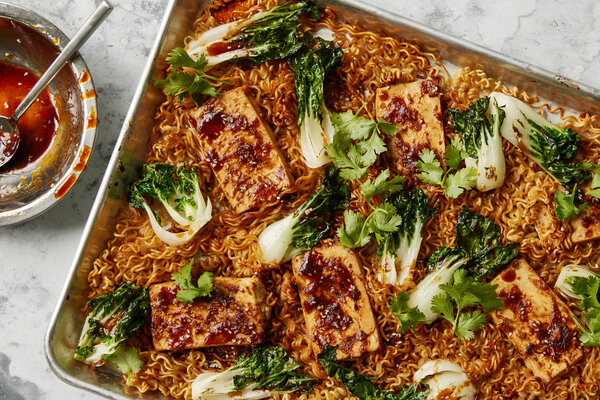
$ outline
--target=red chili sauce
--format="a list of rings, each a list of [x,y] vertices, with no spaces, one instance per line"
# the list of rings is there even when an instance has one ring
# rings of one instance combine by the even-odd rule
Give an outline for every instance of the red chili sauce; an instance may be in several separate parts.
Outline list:
[[[58,114],[54,103],[47,88],[42,93],[18,121],[18,127],[20,134],[20,143],[14,156],[9,162],[0,168],[1,173],[23,168],[39,159],[49,147],[58,125]],[[0,115],[10,117],[20,102],[33,87],[38,80],[38,76],[26,69],[10,64],[0,62]]]

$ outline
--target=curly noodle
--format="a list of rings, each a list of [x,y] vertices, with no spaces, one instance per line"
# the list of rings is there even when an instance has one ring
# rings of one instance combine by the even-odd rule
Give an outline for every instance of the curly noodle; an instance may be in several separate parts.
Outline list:
[[[187,113],[196,106],[190,98],[179,101],[169,95],[157,109],[154,128],[148,144],[149,162],[182,163],[197,167],[202,189],[216,206],[211,222],[188,243],[177,248],[168,246],[155,236],[145,213],[131,208],[121,210],[113,237],[96,261],[88,277],[91,297],[99,296],[124,280],[146,285],[166,281],[193,257],[204,269],[214,271],[216,275],[245,276],[260,273],[270,293],[268,300],[273,308],[269,338],[273,343],[282,347],[303,366],[303,372],[321,379],[310,394],[283,395],[279,397],[306,399],[335,399],[352,397],[339,383],[328,377],[317,362],[308,341],[299,299],[290,264],[262,266],[258,256],[257,236],[267,225],[301,204],[319,186],[321,171],[309,169],[303,162],[299,146],[293,73],[286,61],[273,61],[258,65],[229,63],[217,67],[210,72],[233,85],[216,85],[222,92],[230,87],[245,86],[260,108],[260,113],[273,129],[275,138],[296,180],[295,186],[282,193],[280,198],[254,211],[237,215],[229,209],[225,196],[204,159],[197,139],[186,123]],[[600,349],[584,348],[585,357],[548,386],[533,375],[505,336],[490,323],[469,341],[461,341],[454,336],[448,323],[441,320],[401,336],[396,319],[387,306],[393,289],[378,283],[372,250],[363,248],[357,252],[364,266],[367,287],[383,342],[381,350],[355,361],[352,367],[360,373],[376,377],[374,381],[381,388],[395,390],[411,383],[412,376],[424,359],[444,357],[459,363],[468,375],[480,388],[480,397],[492,399],[522,398],[596,399],[600,391]],[[569,225],[556,222],[548,236],[538,234],[539,215],[550,212],[557,183],[515,147],[504,141],[507,168],[505,184],[499,189],[484,193],[472,191],[458,199],[446,199],[439,190],[433,192],[434,200],[439,201],[440,210],[426,228],[418,265],[439,246],[452,244],[457,215],[463,204],[499,223],[504,240],[521,242],[521,252],[546,282],[553,283],[561,266],[572,263],[593,265],[598,253],[593,243],[575,244],[571,242]],[[437,81],[443,90],[443,107],[466,108],[470,102],[493,91],[501,91],[533,104],[537,99],[488,77],[484,71],[462,68],[451,79],[436,55],[422,51],[415,45],[338,21],[333,11],[327,8],[320,23],[306,27],[310,31],[325,27],[333,31],[336,44],[344,49],[343,65],[333,72],[325,87],[327,105],[332,111],[357,110],[366,102],[364,113],[373,114],[376,89],[384,86],[429,77]],[[190,384],[198,374],[210,368],[226,368],[233,360],[210,350],[195,350],[180,352],[158,352],[153,349],[147,329],[132,340],[139,349],[145,366],[126,383],[140,392],[159,391],[167,396],[190,399]],[[600,156],[600,115],[563,116],[563,109],[537,103],[536,107],[560,114],[563,124],[580,132],[589,152],[586,157],[596,161]],[[186,43],[203,31],[226,21],[218,11],[229,2],[218,0],[208,6],[194,24],[194,34],[185,39]],[[232,20],[275,5],[276,1],[247,0],[227,17]],[[363,211],[367,209],[354,181],[352,207]],[[379,161],[368,173],[374,177],[384,165]],[[445,124],[446,135],[453,134],[452,126]],[[421,278],[426,271],[421,267],[416,276]]]

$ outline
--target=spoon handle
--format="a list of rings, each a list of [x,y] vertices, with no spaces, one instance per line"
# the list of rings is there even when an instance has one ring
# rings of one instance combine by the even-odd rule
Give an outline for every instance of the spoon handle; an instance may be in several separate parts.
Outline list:
[[[18,120],[21,116],[31,105],[48,84],[72,57],[90,36],[111,12],[113,7],[108,0],[103,0],[101,4],[89,18],[82,27],[70,41],[50,66],[44,73],[18,106],[12,116],[13,120]]]

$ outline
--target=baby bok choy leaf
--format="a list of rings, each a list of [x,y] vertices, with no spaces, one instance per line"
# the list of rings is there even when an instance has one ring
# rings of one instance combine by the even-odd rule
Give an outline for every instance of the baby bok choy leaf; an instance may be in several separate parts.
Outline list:
[[[557,181],[570,190],[576,184],[580,184],[592,177],[583,165],[572,160],[579,149],[580,137],[576,132],[569,128],[560,128],[553,124],[533,110],[529,105],[513,97],[494,91],[490,96],[491,101],[495,103],[504,110],[506,117],[501,127],[501,135],[523,151],[547,172]]]
[[[330,166],[325,169],[324,177],[319,188],[300,206],[296,212],[267,226],[259,235],[258,242],[261,249],[263,262],[279,263],[284,262],[305,250],[312,248],[329,235],[331,224],[331,215],[333,211],[347,207],[349,199],[349,190],[348,185],[340,176],[339,170]]]
[[[469,156],[465,160],[467,167],[477,167],[477,177],[476,186],[479,191],[488,191],[502,186],[505,176],[505,161],[502,146],[502,137],[500,133],[500,127],[506,113],[487,97],[471,103],[468,109],[462,112],[456,109],[450,109],[449,112],[452,117],[455,130],[463,136],[465,150]]]
[[[310,44],[306,44],[295,54],[289,59],[295,78],[296,95],[298,103],[298,123],[300,130],[300,140],[301,148],[305,162],[310,168],[317,168],[328,163],[329,159],[325,151],[325,144],[333,142],[334,130],[330,113],[325,104],[323,86],[327,73],[338,65],[343,56],[343,49],[334,47],[333,43],[317,38]]]
[[[145,324],[147,315],[150,309],[150,302],[147,287],[137,286],[131,282],[126,282],[119,285],[112,291],[92,299],[88,301],[90,311],[85,321],[74,358],[89,364],[101,365],[108,358],[116,352],[118,348],[126,342],[132,334]]]
[[[187,243],[211,218],[212,207],[210,199],[204,200],[199,186],[196,168],[186,169],[185,164],[177,168],[168,164],[158,163],[142,165],[140,179],[130,185],[128,202],[130,206],[146,211],[155,234],[164,242],[173,246],[177,246]],[[169,215],[183,230],[177,233],[168,231],[166,227],[162,226],[154,211],[145,199],[146,195],[160,202]]]
[[[430,207],[428,198],[419,187],[413,191],[405,190],[389,195],[388,200],[396,209],[402,220],[398,230],[384,235],[383,243],[378,247],[378,251],[383,272],[381,278],[383,283],[397,284],[402,285],[408,283],[412,278],[412,274],[415,267],[422,240],[422,232],[425,225],[434,215],[439,207]]]
[[[425,322],[430,323],[440,316],[440,307],[431,307],[434,297],[445,294],[448,287],[453,284],[456,271],[461,269],[476,282],[492,275],[511,261],[519,253],[520,245],[516,243],[510,243],[503,245],[499,244],[500,229],[493,221],[470,210],[464,206],[459,214],[456,229],[456,247],[440,247],[431,255],[428,261],[428,267],[431,271],[423,280],[419,282],[407,302],[410,309],[417,307],[425,316]]]
[[[273,345],[262,345],[253,348],[250,354],[239,356],[232,367],[222,372],[203,372],[192,382],[192,399],[261,399],[280,394],[289,393],[300,390],[310,392],[316,380],[306,375],[296,372],[300,365],[281,348]]]
[[[307,0],[294,3],[286,2],[265,11],[259,12],[249,17],[216,27],[202,33],[194,40],[188,43],[187,52],[193,59],[197,60],[204,56],[207,62],[207,68],[231,60],[248,59],[258,63],[289,57],[297,52],[303,45],[301,36],[298,30],[300,17],[305,14],[314,19],[318,19],[320,15],[320,10],[312,1]]]

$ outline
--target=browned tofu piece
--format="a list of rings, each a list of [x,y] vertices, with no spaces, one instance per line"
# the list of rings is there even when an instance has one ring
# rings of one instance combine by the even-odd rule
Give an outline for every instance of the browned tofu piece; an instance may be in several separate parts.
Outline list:
[[[592,196],[585,196],[585,201],[590,207],[586,212],[586,213],[571,220],[571,238],[574,243],[578,243],[600,238],[600,200]]]
[[[492,313],[492,319],[508,337],[515,347],[523,355],[525,365],[537,376],[547,382],[556,376],[564,372],[582,357],[583,353],[578,340],[579,330],[568,307],[538,275],[525,260],[519,259],[494,279],[491,283],[498,285],[496,291],[504,304],[503,308]]]
[[[193,303],[182,303],[177,300],[176,295],[180,289],[173,281],[152,285],[149,290],[151,303],[152,335],[155,350],[179,350],[213,346],[236,345],[254,345],[264,342],[266,335],[266,328],[269,311],[266,301],[266,289],[257,277],[248,278],[215,277],[213,296],[196,298]]]
[[[281,190],[293,186],[293,177],[273,138],[270,128],[262,119],[255,106],[242,86],[222,94],[216,99],[209,100],[202,106],[190,112],[188,116],[190,127],[197,135],[205,159],[211,167],[226,197],[238,214],[273,201]]]
[[[552,205],[538,204],[535,209],[537,216],[535,223],[535,229],[541,242],[542,246],[549,249],[558,247],[566,237],[567,235],[561,231],[561,222],[557,220],[556,216],[552,210]]]
[[[305,319],[308,335],[314,354],[319,354],[326,343],[337,347],[337,359],[356,358],[367,352],[379,350],[380,341],[376,323],[365,287],[361,263],[353,251],[327,240],[320,245],[293,259],[293,268]]]
[[[378,89],[376,97],[376,116],[398,125],[399,129],[397,134],[388,138],[389,154],[395,170],[400,174],[408,178],[414,178],[418,173],[416,165],[419,158],[419,154],[423,148],[428,148],[435,152],[440,162],[444,164],[445,143],[439,89],[436,83],[429,79],[427,80],[400,84]]]

